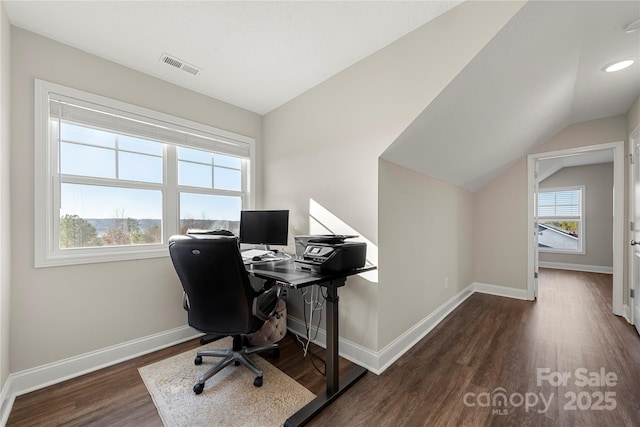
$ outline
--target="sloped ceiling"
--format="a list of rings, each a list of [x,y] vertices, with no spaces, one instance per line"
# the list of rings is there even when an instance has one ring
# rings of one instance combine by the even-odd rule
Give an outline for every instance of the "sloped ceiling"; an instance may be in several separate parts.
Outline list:
[[[640,16],[640,2],[587,1],[575,2],[532,1],[525,5],[518,13],[381,156],[386,159],[427,175],[471,191],[477,190],[532,148],[563,128],[574,123],[626,113],[635,99],[640,95],[640,31],[628,34],[623,30],[626,24]],[[633,66],[617,73],[604,73],[601,68],[616,60],[629,57],[637,60]]]
[[[266,113],[461,3],[455,1],[130,1],[2,1],[12,24],[178,85],[261,114]],[[628,56],[640,60],[640,32],[625,34],[624,25],[640,17],[640,1],[545,1],[531,0],[518,13],[381,156],[387,160],[474,192],[529,150],[569,124],[625,113],[640,94],[640,67],[637,61],[631,68],[612,74],[601,72],[603,65]],[[164,52],[203,70],[197,77],[159,61]]]

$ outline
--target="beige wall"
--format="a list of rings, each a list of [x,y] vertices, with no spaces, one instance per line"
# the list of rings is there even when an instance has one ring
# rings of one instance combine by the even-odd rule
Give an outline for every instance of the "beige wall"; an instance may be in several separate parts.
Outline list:
[[[9,205],[10,197],[10,79],[10,25],[4,8],[4,4],[0,3],[0,255],[0,387],[2,391],[10,371],[9,361],[10,311],[11,279],[10,275],[11,267],[11,230]]]
[[[379,196],[379,185],[378,157],[521,7],[523,3],[507,2],[482,3],[470,2],[461,5],[268,114],[264,117],[264,199],[266,207],[291,209],[291,234],[307,234],[309,225],[309,204],[312,199],[376,245],[382,233],[396,232],[403,233],[406,228],[419,225],[391,222],[379,217],[379,210],[393,208],[410,216],[410,209]],[[341,292],[341,336],[373,350],[386,346],[393,333],[385,333],[383,338],[378,332],[379,308],[384,303],[386,328],[398,332],[411,322],[426,317],[431,311],[424,305],[421,313],[412,313],[411,319],[402,318],[410,293],[394,299],[392,303],[379,301],[379,289],[389,288],[390,292],[399,285],[385,269],[396,272],[395,259],[379,258],[379,276],[389,278],[376,284],[354,277]],[[430,305],[437,307],[443,301],[439,292],[430,299]],[[405,249],[401,246],[386,249],[399,256]],[[445,260],[451,254],[441,253],[438,259]]]
[[[474,268],[474,280],[478,282],[527,290],[527,232],[528,228],[527,209],[527,162],[524,156],[475,194],[475,213]],[[575,124],[567,127],[537,147],[532,152],[539,153],[627,140],[627,129],[626,116],[622,115]]]
[[[380,257],[384,262],[380,272],[380,306],[384,308],[379,311],[379,337],[381,345],[388,344],[473,282],[472,242],[474,238],[473,221],[473,193],[418,173],[381,159],[379,163],[380,201],[379,221],[388,226],[380,228]]]
[[[563,168],[540,183],[539,189],[556,188],[581,185],[585,185],[584,240],[584,254],[572,254],[541,252],[539,258],[540,262],[548,262],[583,265],[587,267],[604,267],[613,268],[613,190],[614,178],[613,163]]]
[[[527,290],[527,185],[526,162],[524,158],[518,161],[474,194],[474,278],[475,282]]]
[[[186,315],[181,306],[181,287],[168,257],[145,260],[35,269],[33,243],[34,199],[34,79],[38,78],[94,93],[256,138],[259,151],[262,118],[256,114],[186,90],[12,26],[11,50],[12,86],[12,159],[11,230],[17,230],[12,246],[10,347],[11,373],[172,329],[186,324]]]

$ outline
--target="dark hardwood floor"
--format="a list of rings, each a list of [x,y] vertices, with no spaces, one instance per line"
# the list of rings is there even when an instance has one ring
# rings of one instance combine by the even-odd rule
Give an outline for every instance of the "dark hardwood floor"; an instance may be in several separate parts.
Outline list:
[[[310,422],[311,426],[343,425],[368,426],[640,426],[640,338],[633,327],[611,313],[611,275],[553,270],[541,270],[539,300],[532,302],[480,294],[473,294],[427,336],[379,376],[369,373]],[[129,426],[162,426],[161,421],[138,373],[137,368],[198,346],[196,339],[16,398],[7,426]],[[325,382],[290,335],[282,341],[281,356],[277,359],[265,355],[266,359],[313,392],[320,393]],[[341,360],[341,372],[347,372],[351,363]],[[315,352],[323,355],[323,350],[313,345]]]

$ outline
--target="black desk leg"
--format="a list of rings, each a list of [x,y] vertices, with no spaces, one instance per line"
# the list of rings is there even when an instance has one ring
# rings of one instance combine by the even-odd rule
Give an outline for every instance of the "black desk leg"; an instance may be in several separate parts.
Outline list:
[[[327,332],[326,341],[326,372],[327,392],[328,396],[339,392],[339,364],[338,341],[339,337],[338,324],[338,305],[339,299],[336,287],[327,287],[328,294],[326,300],[327,300],[326,311],[326,328]]]
[[[345,376],[340,382],[339,378],[338,339],[339,338],[338,327],[338,299],[337,287],[328,285],[327,289],[326,322],[327,333],[326,342],[326,373],[327,389],[308,404],[288,419],[283,426],[288,427],[301,426],[306,424],[309,420],[332,402],[363,376],[366,374],[367,370],[360,366],[354,366]]]

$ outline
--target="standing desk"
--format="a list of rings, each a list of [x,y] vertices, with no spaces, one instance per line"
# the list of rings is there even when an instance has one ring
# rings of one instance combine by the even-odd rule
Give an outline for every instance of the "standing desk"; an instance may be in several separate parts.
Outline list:
[[[286,427],[301,426],[305,424],[314,416],[338,397],[359,379],[366,374],[367,369],[357,365],[352,368],[342,380],[339,379],[338,354],[338,320],[338,288],[345,285],[348,276],[376,269],[376,266],[369,265],[358,269],[342,272],[316,272],[296,266],[293,260],[284,262],[251,264],[247,266],[248,273],[258,278],[275,280],[276,284],[280,286],[297,289],[313,285],[318,285],[327,288],[327,303],[325,307],[327,336],[326,349],[327,356],[326,365],[326,390],[284,422]]]

